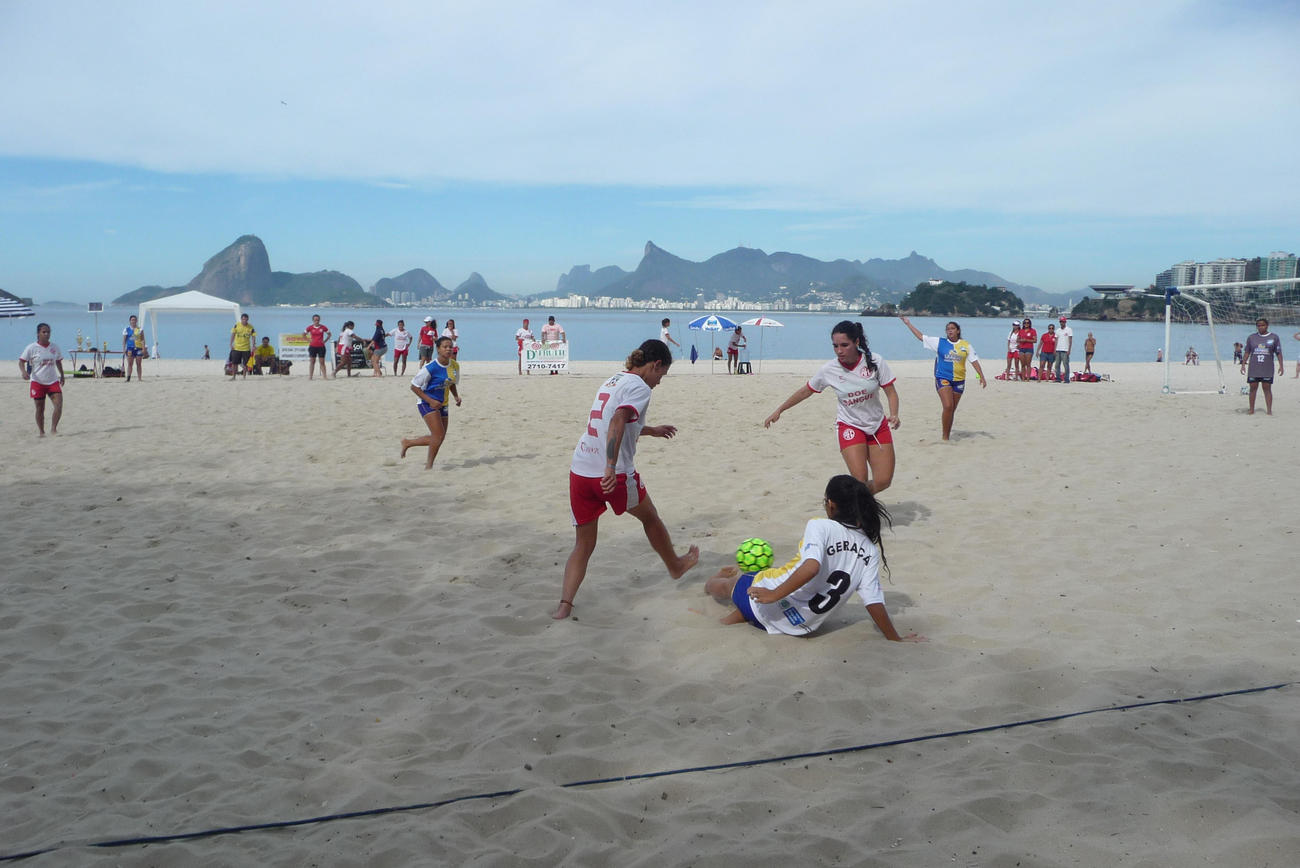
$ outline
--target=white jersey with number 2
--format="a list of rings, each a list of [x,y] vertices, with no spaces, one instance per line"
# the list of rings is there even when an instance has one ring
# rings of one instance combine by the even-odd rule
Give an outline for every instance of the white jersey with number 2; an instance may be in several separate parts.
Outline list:
[[[753,601],[751,606],[756,618],[770,634],[806,635],[815,631],[825,619],[846,597],[855,592],[865,605],[884,602],[879,580],[880,549],[861,531],[831,519],[811,519],[806,525],[798,556],[781,567],[774,567],[755,574],[753,586],[771,589],[778,588],[805,560],[816,560],[819,565],[818,573],[807,583],[776,603],[764,604]]]
[[[652,391],[644,380],[632,372],[624,371],[610,378],[601,387],[590,411],[587,426],[575,449],[570,470],[578,476],[599,478],[604,475],[606,463],[606,442],[610,422],[619,408],[628,407],[633,417],[626,425],[617,460],[616,473],[631,475],[635,472],[634,461],[637,440],[645,423],[645,417]]]

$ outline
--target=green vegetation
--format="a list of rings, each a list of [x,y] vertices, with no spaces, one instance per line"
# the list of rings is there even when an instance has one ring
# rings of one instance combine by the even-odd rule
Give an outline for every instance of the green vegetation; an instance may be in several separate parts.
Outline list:
[[[1011,291],[980,285],[971,285],[964,282],[954,283],[946,281],[935,285],[927,283],[920,284],[899,302],[898,309],[910,315],[935,316],[995,317],[1009,315],[1018,315],[1024,311],[1024,302]]]
[[[1125,297],[1086,298],[1075,305],[1071,313],[1073,318],[1104,321],[1112,320],[1125,321],[1164,321],[1164,299],[1155,297]]]

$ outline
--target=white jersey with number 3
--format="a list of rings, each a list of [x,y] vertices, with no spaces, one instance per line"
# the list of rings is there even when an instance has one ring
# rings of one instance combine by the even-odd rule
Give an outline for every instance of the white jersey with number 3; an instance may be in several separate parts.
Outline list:
[[[807,523],[797,557],[781,567],[774,567],[755,574],[753,586],[771,589],[778,587],[806,560],[816,560],[819,565],[818,573],[807,583],[776,603],[764,604],[752,601],[751,606],[757,620],[772,634],[806,635],[815,631],[830,613],[849,595],[856,592],[865,605],[884,602],[879,580],[879,549],[863,532],[830,519],[812,519]]]
[[[587,426],[575,449],[570,470],[580,477],[599,478],[604,475],[606,464],[606,443],[610,422],[619,408],[628,407],[633,417],[626,424],[617,460],[616,474],[634,474],[634,458],[637,440],[645,423],[645,416],[651,396],[651,389],[639,375],[625,371],[610,378],[601,387],[590,411]]]

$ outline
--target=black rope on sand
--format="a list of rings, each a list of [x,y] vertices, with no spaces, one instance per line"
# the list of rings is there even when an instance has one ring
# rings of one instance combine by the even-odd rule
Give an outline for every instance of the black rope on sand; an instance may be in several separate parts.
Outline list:
[[[575,788],[622,782],[638,781],[699,772],[719,771],[840,755],[941,739],[952,738],[1049,723],[1106,712],[1125,711],[1161,705],[1175,705],[1279,690],[1293,685],[1294,681],[1174,699],[1149,700],[1117,706],[1102,707],[959,730],[941,732],[852,746],[757,759],[582,780],[561,784],[560,788]],[[523,792],[524,787],[460,796],[436,801],[331,814],[301,819],[215,828],[193,832],[115,839],[79,844],[68,842],[26,852],[0,855],[0,862],[17,861],[75,846],[109,848],[155,844],[198,839],[247,832],[280,829],[344,820],[434,809],[466,802],[510,797]]]

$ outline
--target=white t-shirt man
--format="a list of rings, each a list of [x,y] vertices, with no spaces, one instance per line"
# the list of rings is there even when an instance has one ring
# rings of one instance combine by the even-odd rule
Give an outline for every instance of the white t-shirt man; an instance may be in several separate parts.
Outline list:
[[[751,601],[751,607],[756,619],[772,634],[806,635],[815,631],[831,612],[850,594],[856,592],[864,605],[883,604],[884,600],[879,581],[879,549],[861,531],[830,519],[811,519],[806,525],[798,556],[782,566],[768,569],[755,574],[753,586],[771,589],[778,587],[806,560],[817,560],[819,571],[808,583],[779,601],[768,604]]]
[[[576,475],[591,478],[603,478],[606,465],[606,444],[610,420],[621,407],[628,407],[634,417],[626,423],[615,470],[615,474],[627,474],[629,478],[635,473],[634,458],[637,441],[645,424],[645,416],[651,396],[651,388],[636,374],[625,371],[612,377],[602,385],[590,411],[588,424],[575,449],[571,463],[571,471]]]
[[[1073,332],[1063,319],[1060,323],[1057,330],[1057,338],[1056,351],[1061,352],[1070,353],[1072,346],[1072,342]]]
[[[868,371],[866,354],[861,355],[858,364],[851,370],[846,369],[836,359],[826,363],[807,383],[808,387],[818,393],[829,387],[835,391],[838,401],[836,420],[871,434],[878,430],[885,419],[885,412],[879,397],[879,390],[884,386],[892,384],[896,379],[888,365],[878,354],[872,353],[872,359],[877,368],[874,372]]]

